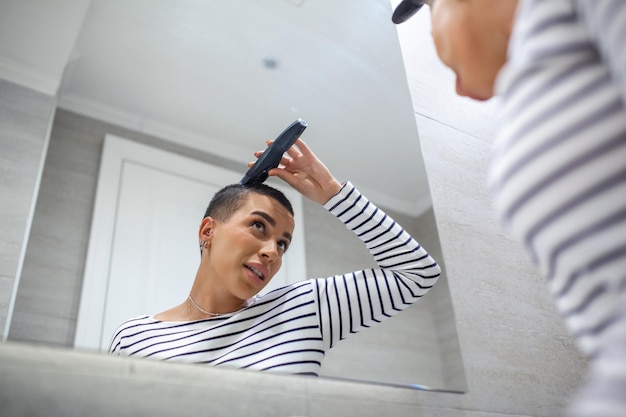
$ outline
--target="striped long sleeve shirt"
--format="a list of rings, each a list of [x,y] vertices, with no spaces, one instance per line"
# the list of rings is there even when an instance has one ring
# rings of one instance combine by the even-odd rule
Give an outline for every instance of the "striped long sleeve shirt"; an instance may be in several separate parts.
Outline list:
[[[346,337],[386,320],[415,302],[432,288],[440,274],[440,268],[427,252],[398,224],[363,196],[348,182],[324,207],[341,221],[361,239],[377,262],[378,267],[325,278],[303,280],[258,297],[244,309],[234,313],[204,320],[187,322],[163,322],[146,315],[132,319],[122,324],[114,335],[109,350],[114,354],[284,373],[318,375],[325,352]]]
[[[503,110],[490,173],[490,185],[495,197],[497,209],[506,227],[521,241],[546,278],[553,298],[568,328],[583,353],[590,358],[591,372],[587,386],[571,409],[572,414],[583,416],[609,416],[626,415],[626,50],[626,0],[522,0],[519,4],[509,48],[509,61],[498,77],[497,90],[502,96]]]

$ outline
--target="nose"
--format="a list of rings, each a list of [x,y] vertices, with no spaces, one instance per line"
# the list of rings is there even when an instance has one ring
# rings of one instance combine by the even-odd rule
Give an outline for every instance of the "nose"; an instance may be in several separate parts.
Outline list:
[[[274,262],[279,256],[278,243],[272,240],[268,240],[261,246],[260,253],[261,257],[268,259],[270,263]]]

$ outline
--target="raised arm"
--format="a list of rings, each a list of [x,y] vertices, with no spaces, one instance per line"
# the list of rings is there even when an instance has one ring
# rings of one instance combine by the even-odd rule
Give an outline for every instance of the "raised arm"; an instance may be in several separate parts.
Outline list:
[[[330,348],[340,340],[389,318],[416,302],[432,288],[440,276],[441,270],[436,262],[418,242],[414,239],[396,222],[363,196],[349,181],[343,187],[340,192],[325,204],[325,208],[334,215],[364,243],[377,263],[378,268],[360,270],[315,281],[316,285],[322,334],[325,344]]]
[[[429,291],[439,278],[441,270],[433,258],[403,228],[365,197],[349,182],[341,185],[302,140],[298,140],[281,161],[281,166],[270,171],[269,175],[278,176],[308,198],[322,205],[356,234],[366,246],[378,264],[378,268],[359,270],[351,273],[315,280],[316,295],[319,318],[325,345],[330,348],[339,340],[393,316],[416,301]]]

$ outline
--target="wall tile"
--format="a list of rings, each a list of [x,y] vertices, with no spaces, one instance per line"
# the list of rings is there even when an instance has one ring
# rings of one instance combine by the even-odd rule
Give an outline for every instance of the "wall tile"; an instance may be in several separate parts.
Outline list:
[[[3,203],[0,209],[0,228],[3,232],[3,237],[0,241],[0,274],[13,277],[16,273],[28,220],[29,211],[32,204],[48,127],[53,114],[55,102],[53,98],[16,85],[0,79],[0,193]]]
[[[0,208],[0,228],[2,235],[0,242],[0,276],[2,276],[2,289],[9,292],[1,292],[2,296],[0,303],[0,331],[4,331],[6,321],[9,314],[10,299],[18,271],[28,227],[40,170],[41,161],[46,143],[48,127],[54,111],[55,102],[54,98],[11,83],[0,79],[0,197],[2,201]]]

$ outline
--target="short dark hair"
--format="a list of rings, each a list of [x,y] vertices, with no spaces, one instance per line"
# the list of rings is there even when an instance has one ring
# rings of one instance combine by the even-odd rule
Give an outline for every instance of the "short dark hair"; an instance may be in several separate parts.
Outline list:
[[[272,187],[262,183],[256,183],[247,185],[235,184],[227,185],[216,193],[211,200],[206,210],[203,218],[210,216],[216,220],[224,222],[229,220],[233,213],[243,206],[246,198],[250,193],[255,193],[273,198],[285,207],[293,217],[294,213],[291,203],[282,192]]]

